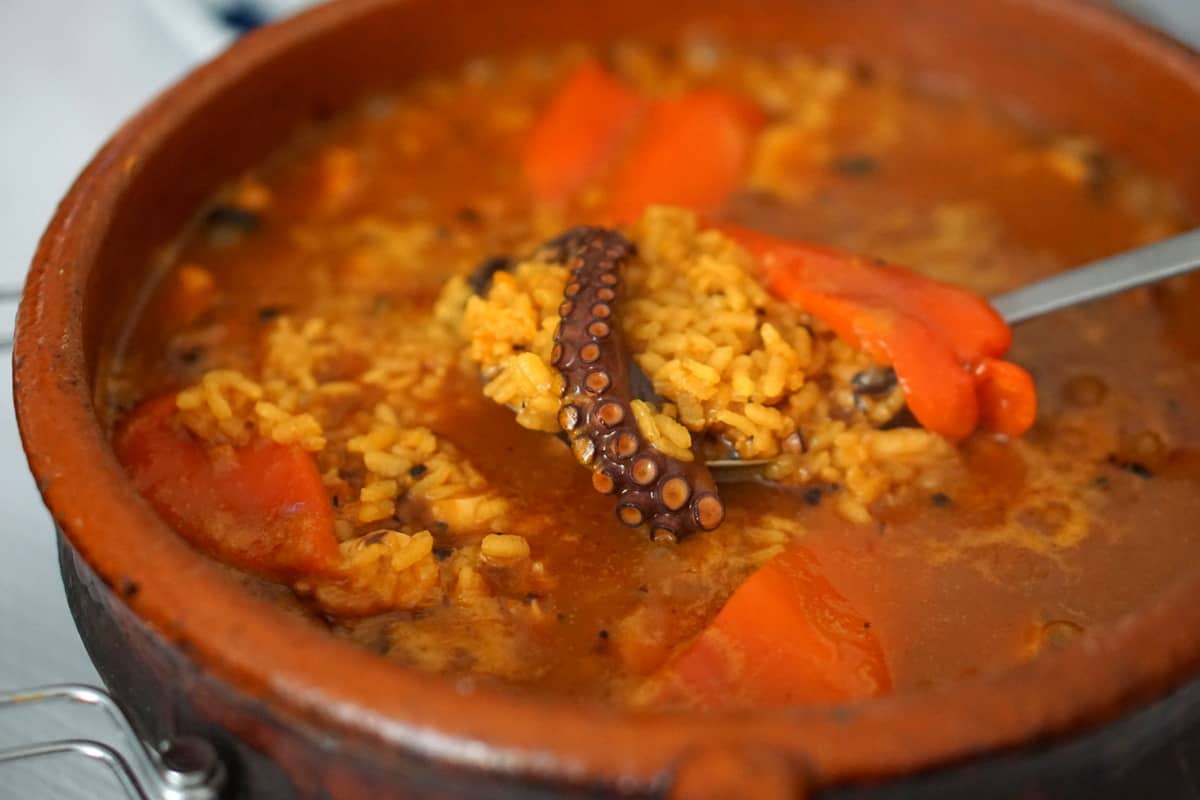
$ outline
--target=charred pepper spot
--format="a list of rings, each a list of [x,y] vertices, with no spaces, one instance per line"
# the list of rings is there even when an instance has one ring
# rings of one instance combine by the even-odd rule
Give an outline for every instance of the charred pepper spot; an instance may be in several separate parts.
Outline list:
[[[265,323],[273,321],[282,315],[283,311],[280,307],[268,305],[259,308],[256,315],[259,321]]]
[[[879,159],[869,155],[861,154],[851,154],[835,158],[831,165],[834,171],[842,175],[850,177],[866,177],[878,173],[881,165]]]
[[[465,206],[458,209],[455,215],[457,220],[461,223],[467,225],[477,225],[483,221],[483,217],[479,211],[472,207]]]
[[[1135,461],[1127,460],[1116,454],[1113,454],[1108,457],[1108,462],[1113,466],[1130,473],[1142,479],[1151,479],[1154,475],[1153,471],[1141,462]]]
[[[204,224],[210,228],[219,229],[241,233],[251,233],[258,230],[262,226],[263,219],[261,214],[250,209],[228,204],[219,204],[210,208],[204,216]]]
[[[856,394],[877,395],[886,394],[897,386],[897,377],[895,371],[890,367],[873,367],[856,373],[851,379],[851,387]]]

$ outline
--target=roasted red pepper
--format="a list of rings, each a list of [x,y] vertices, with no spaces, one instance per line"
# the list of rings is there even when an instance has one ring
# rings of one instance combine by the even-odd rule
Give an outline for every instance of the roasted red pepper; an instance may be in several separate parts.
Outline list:
[[[523,171],[536,198],[544,202],[559,202],[580,189],[590,180],[600,177],[609,163],[620,151],[623,140],[630,135],[646,103],[635,91],[618,80],[593,61],[588,61],[578,67],[566,80],[535,125],[526,143],[521,160]]]
[[[1014,437],[1026,432],[1036,417],[1036,394],[1030,375],[1014,363],[999,360],[1011,343],[1011,329],[985,300],[963,289],[931,279],[903,267],[871,261],[835,249],[787,241],[735,226],[718,226],[760,261],[764,283],[773,294],[803,308],[872,358],[894,368],[913,415],[926,428],[956,441],[966,437],[980,424],[990,430]]]
[[[654,100],[644,98],[590,60],[570,75],[533,127],[522,156],[522,168],[536,199],[543,202],[561,202],[590,182],[613,172],[609,187],[611,196],[606,215],[615,222],[629,222],[638,218],[648,205],[657,203],[680,206],[706,213],[716,210],[741,184],[756,136],[766,118],[751,101],[735,93],[710,88]]]
[[[609,215],[616,222],[633,222],[652,204],[680,206],[705,214],[715,212],[741,183],[750,158],[755,138],[765,121],[762,112],[748,100],[733,93],[716,90],[700,90],[656,102],[630,151],[619,167],[613,184]]]
[[[880,642],[867,620],[826,579],[815,556],[803,547],[793,546],[760,568],[740,585],[708,627],[649,679],[638,699],[644,704],[712,710],[836,703],[884,694],[891,689],[891,677]]]
[[[175,420],[175,394],[170,394],[142,403],[118,429],[114,441],[116,454],[137,488],[163,518],[193,544],[222,561],[266,576],[285,578],[335,573],[338,562],[338,548],[331,505],[312,456],[298,447],[280,445],[260,438],[244,446],[209,448]]]
[[[984,357],[975,368],[980,409],[981,422],[985,428],[1011,436],[1019,436],[1031,427],[1036,417],[1036,393],[1032,378],[1026,370],[1011,362]]]

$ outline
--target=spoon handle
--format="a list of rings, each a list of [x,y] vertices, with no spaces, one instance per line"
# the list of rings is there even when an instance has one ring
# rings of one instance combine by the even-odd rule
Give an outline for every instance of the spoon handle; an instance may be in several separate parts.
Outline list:
[[[1011,324],[1144,285],[1187,273],[1200,267],[1200,228],[1178,236],[1091,263],[992,298],[990,302],[1005,320]]]

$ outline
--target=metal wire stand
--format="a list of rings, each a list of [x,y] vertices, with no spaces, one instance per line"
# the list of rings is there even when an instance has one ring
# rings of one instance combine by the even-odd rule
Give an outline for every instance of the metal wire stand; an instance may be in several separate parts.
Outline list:
[[[214,748],[206,740],[191,736],[171,737],[154,746],[142,740],[135,731],[129,719],[108,693],[96,687],[76,684],[61,684],[5,693],[0,691],[0,713],[15,707],[67,702],[99,709],[117,728],[119,742],[112,743],[91,739],[64,739],[40,742],[0,749],[0,765],[17,761],[74,754],[99,761],[107,765],[127,795],[138,800],[217,800],[225,782],[226,772]]]

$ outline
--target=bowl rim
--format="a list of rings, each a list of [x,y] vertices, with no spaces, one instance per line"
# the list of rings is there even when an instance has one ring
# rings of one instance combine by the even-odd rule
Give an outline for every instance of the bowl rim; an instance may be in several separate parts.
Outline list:
[[[82,304],[92,267],[122,193],[140,172],[142,158],[200,106],[287,50],[398,0],[342,0],[256,31],[158,96],[120,129],[87,166],[61,203],[38,246],[19,310],[13,356],[15,405],[23,445],[43,499],[73,547],[125,605],[200,668],[284,718],[302,721],[361,741],[469,767],[545,779],[631,787],[656,786],[671,763],[700,742],[784,751],[820,783],[895,776],[1098,725],[1182,683],[1200,670],[1200,571],[1185,577],[1138,611],[1064,649],[1008,671],[848,706],[714,715],[608,710],[549,697],[519,696],[411,672],[279,613],[249,595],[176,536],[139,496],[117,462],[95,414],[83,343]],[[1064,15],[1098,35],[1121,36],[1144,58],[1186,77],[1200,97],[1200,55],[1114,10],[1083,0],[1006,0],[1012,7]],[[1103,660],[1105,671],[1086,668]]]

